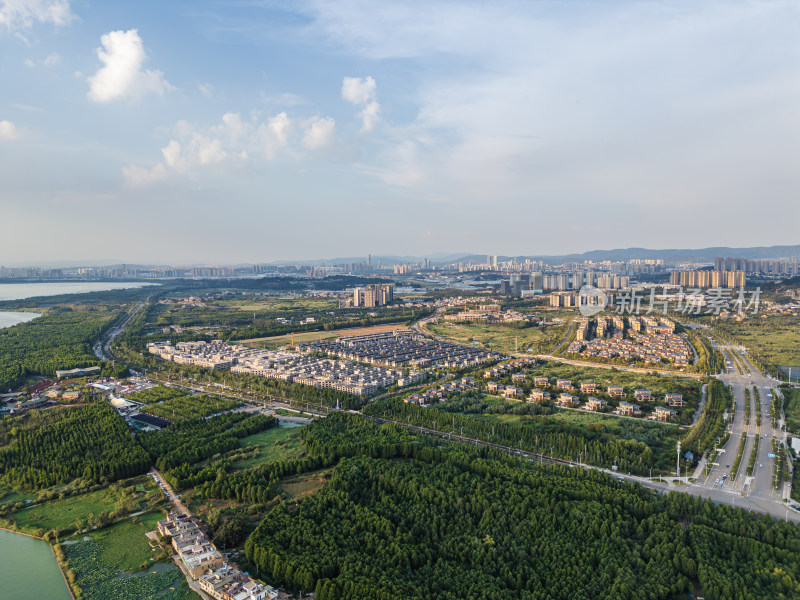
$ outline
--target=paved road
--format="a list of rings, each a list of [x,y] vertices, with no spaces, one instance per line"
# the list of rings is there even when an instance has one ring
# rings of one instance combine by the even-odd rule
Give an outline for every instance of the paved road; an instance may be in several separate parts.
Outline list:
[[[112,345],[115,338],[122,333],[129,322],[133,317],[137,313],[145,306],[150,297],[148,297],[139,303],[129,312],[124,316],[93,345],[93,353],[102,360],[111,362],[114,359]]]
[[[725,359],[725,372],[716,377],[732,387],[736,406],[734,418],[728,429],[731,435],[715,465],[710,468],[707,476],[699,478],[694,485],[707,490],[713,490],[715,495],[729,494],[734,496],[729,503],[783,517],[794,514],[784,506],[783,499],[789,497],[790,485],[787,481],[777,491],[774,486],[775,458],[771,458],[773,437],[783,444],[786,434],[779,428],[773,428],[770,413],[771,395],[779,382],[763,375],[749,360],[741,348],[709,336],[713,347],[721,352]],[[737,473],[731,473],[741,441],[742,433],[746,434],[745,447]],[[749,477],[745,474],[757,439],[759,444],[753,476]],[[745,403],[747,399],[745,389],[750,390],[750,423],[745,420]],[[758,389],[760,397],[758,402],[755,397],[754,388]],[[761,413],[761,426],[758,425],[757,413]],[[744,369],[739,373],[735,360]]]
[[[153,467],[149,470],[149,475],[153,477],[156,482],[161,488],[167,498],[170,502],[172,507],[172,511],[181,515],[191,515],[178,496],[167,482],[161,473]]]

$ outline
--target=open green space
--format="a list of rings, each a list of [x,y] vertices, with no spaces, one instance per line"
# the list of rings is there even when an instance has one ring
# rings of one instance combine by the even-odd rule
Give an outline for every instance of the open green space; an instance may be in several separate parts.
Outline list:
[[[291,500],[299,500],[312,495],[329,482],[331,470],[329,469],[299,475],[281,480],[279,487]]]
[[[147,600],[151,598],[162,600],[198,600],[198,596],[190,590],[182,573],[171,561],[153,563],[150,559],[156,554],[148,548],[145,533],[149,527],[132,523],[117,526],[75,539],[63,540],[60,548],[66,558],[68,566],[68,578],[74,578],[75,583],[81,590],[84,600]],[[156,515],[150,515],[145,520],[152,521]]]
[[[0,507],[9,507],[19,503],[25,503],[30,500],[35,500],[37,496],[37,493],[22,491],[14,491],[6,489],[7,490],[0,490]]]
[[[158,501],[162,498],[151,478],[145,476],[88,493],[69,496],[48,501],[19,510],[10,516],[18,528],[25,531],[38,530],[47,531],[53,529],[60,530],[74,528],[78,523],[85,527],[90,526],[92,521],[100,519],[103,514],[127,514],[136,511],[147,505],[148,498],[152,501]]]
[[[800,366],[800,335],[798,335],[798,317],[786,315],[777,316],[770,315],[763,318],[753,318],[744,320],[740,322],[726,321],[715,324],[716,328],[720,330],[725,336],[746,347],[751,358],[774,374],[777,366]]]
[[[293,296],[289,297],[266,296],[254,291],[206,291],[201,294],[176,292],[151,302],[132,321],[118,340],[119,352],[134,358],[151,369],[160,364],[151,357],[141,356],[148,342],[167,340],[174,342],[219,337],[227,341],[249,340],[286,335],[292,333],[325,333],[335,330],[413,321],[431,313],[427,308],[399,306],[379,307],[369,310],[357,308],[340,307],[337,298]],[[245,287],[253,282],[238,281],[237,285]],[[356,284],[361,282],[360,278],[353,278]],[[281,341],[273,342],[277,345],[286,342]],[[312,335],[311,339],[320,339]]]
[[[301,437],[302,426],[279,426],[239,440],[243,449],[247,454],[246,458],[234,462],[232,466],[234,470],[248,469],[267,461],[274,461],[287,460],[299,457],[303,452]]]
[[[148,512],[136,517],[130,518],[105,528],[88,533],[90,538],[99,544],[100,556],[103,563],[117,568],[122,571],[133,572],[140,570],[155,559],[155,554],[145,533],[157,529],[157,522],[166,516],[160,512]]]
[[[567,323],[545,326],[538,326],[518,327],[511,325],[483,324],[469,324],[451,323],[442,321],[429,324],[428,329],[434,334],[464,344],[477,344],[491,350],[507,354],[516,352],[547,353],[557,344],[566,332]]]

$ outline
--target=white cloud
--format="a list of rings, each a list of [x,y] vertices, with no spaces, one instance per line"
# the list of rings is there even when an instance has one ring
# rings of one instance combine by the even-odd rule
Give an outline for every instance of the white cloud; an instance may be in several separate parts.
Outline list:
[[[198,91],[205,97],[210,99],[213,97],[214,89],[212,85],[208,83],[198,84]]]
[[[274,159],[278,152],[286,146],[289,132],[292,126],[292,121],[284,111],[269,119],[267,123],[262,123],[258,129],[258,136],[261,141],[264,153],[268,160]]]
[[[7,120],[2,120],[4,121],[0,121],[0,140],[14,140],[20,138],[20,132],[13,123]]]
[[[17,31],[31,28],[36,22],[49,23],[58,26],[68,25],[76,17],[72,14],[68,0],[1,0],[0,5],[0,26],[4,26],[8,31]]]
[[[123,168],[123,176],[128,187],[135,188],[142,188],[167,179],[167,171],[163,164],[158,163],[154,168],[150,169],[135,165],[128,166]]]
[[[60,55],[56,51],[38,62],[31,59],[26,59],[24,62],[25,66],[31,68],[35,68],[39,64],[44,66],[50,68],[58,64],[61,59]]]
[[[334,138],[335,124],[334,118],[316,116],[305,119],[291,117],[284,111],[265,119],[243,120],[239,113],[228,112],[223,115],[220,122],[211,126],[201,127],[183,120],[177,122],[174,128],[172,138],[161,150],[161,160],[152,168],[133,165],[125,167],[122,174],[128,187],[142,187],[158,183],[177,173],[189,178],[196,178],[208,173],[225,174],[232,170],[237,170],[255,161],[272,161],[282,154],[294,159],[307,156],[330,145]]]
[[[331,141],[333,137],[335,127],[335,123],[334,119],[329,117],[325,118],[317,117],[313,117],[306,122],[305,132],[302,139],[302,144],[307,148],[311,150],[316,150],[327,146]]]
[[[142,70],[146,55],[141,38],[135,28],[127,31],[113,31],[100,37],[103,48],[97,48],[98,57],[104,66],[88,79],[90,87],[88,94],[89,99],[95,102],[103,103],[121,99],[139,100],[147,91],[160,95],[174,88],[165,80],[163,72],[156,70]]]
[[[217,135],[225,137],[234,143],[250,132],[251,126],[243,122],[239,113],[227,113],[223,115],[221,124],[212,128],[212,131]]]
[[[365,104],[375,98],[376,90],[376,81],[370,76],[365,78],[349,77],[344,77],[342,88],[342,97],[349,102],[356,104]]]
[[[363,105],[364,107],[359,116],[362,120],[362,131],[367,132],[372,131],[379,120],[380,106],[376,99],[376,81],[370,76],[365,78],[349,77],[344,78],[341,92],[344,100],[356,105]]]

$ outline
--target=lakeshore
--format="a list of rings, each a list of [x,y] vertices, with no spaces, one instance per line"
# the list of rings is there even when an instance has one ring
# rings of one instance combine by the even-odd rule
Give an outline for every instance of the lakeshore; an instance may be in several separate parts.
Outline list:
[[[3,595],[18,600],[39,600],[43,598],[55,600],[71,600],[71,594],[49,543],[32,535],[0,528],[0,579],[3,583]]]

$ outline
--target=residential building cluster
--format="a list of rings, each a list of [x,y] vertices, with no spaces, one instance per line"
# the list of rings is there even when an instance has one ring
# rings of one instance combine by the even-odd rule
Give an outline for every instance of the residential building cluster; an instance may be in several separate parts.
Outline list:
[[[217,600],[272,600],[278,597],[277,590],[254,580],[236,567],[225,562],[222,555],[206,536],[200,520],[194,517],[170,513],[166,519],[158,522],[158,532],[163,536],[171,538],[171,543],[187,572],[205,593]]]
[[[746,284],[746,276],[745,271],[739,270],[735,271],[705,270],[685,270],[683,271],[671,271],[670,276],[670,284],[680,286],[691,288],[743,288]]]
[[[508,281],[501,282],[500,293],[508,294],[516,296],[524,296],[553,290],[560,291],[579,290],[585,285],[609,290],[622,289],[628,287],[630,283],[630,276],[611,273],[597,273],[593,271],[577,271],[552,274],[545,274],[541,272],[523,273],[516,273],[511,275]]]
[[[686,366],[690,364],[694,355],[690,346],[684,337],[674,333],[675,327],[672,321],[650,317],[627,317],[627,324],[621,316],[609,317],[600,316],[596,319],[583,318],[578,322],[576,336],[567,349],[568,353],[607,359],[618,358],[629,361],[642,361],[648,364],[656,364],[665,360],[676,366]]]
[[[549,378],[537,376],[532,379],[536,387],[531,390],[527,400],[539,403],[551,400],[551,393],[540,388],[553,387],[562,393],[554,400],[555,405],[564,408],[574,408],[589,411],[603,411],[611,407],[606,399],[596,397],[592,395],[582,404],[579,396],[569,393],[576,389],[571,380],[561,379],[556,380],[555,386],[551,386]],[[657,406],[647,419],[665,422],[678,414],[672,407],[682,407],[685,403],[681,394],[675,393],[666,393],[663,400],[670,408]],[[621,400],[613,411],[617,415],[637,417],[643,414],[639,405]],[[636,389],[633,393],[633,398],[639,402],[654,403],[656,399],[650,390]],[[584,394],[599,394],[602,390],[593,382],[581,382],[579,386],[580,392]],[[606,395],[612,399],[618,399],[626,397],[623,386],[607,386]]]
[[[371,284],[363,287],[356,287],[354,290],[352,300],[347,302],[347,306],[372,308],[376,307],[385,306],[391,303],[394,298],[394,284]]]
[[[473,309],[469,309],[465,305],[463,311],[445,315],[443,320],[451,322],[476,322],[491,323],[514,322],[529,321],[533,319],[529,316],[514,310],[509,310],[503,311],[500,305],[494,304],[479,305]]]
[[[526,377],[522,370],[530,368],[536,364],[535,359],[525,358],[520,358],[509,362],[497,365],[485,371],[483,377],[487,380],[486,385],[487,392],[498,394],[510,399],[520,398],[524,396],[524,390],[520,387],[514,384],[526,382]],[[510,375],[511,381],[511,385],[505,385],[492,380],[505,377]]]
[[[468,346],[428,339],[408,328],[389,332],[359,336],[341,337],[333,341],[325,340],[299,345],[297,349],[307,352],[321,352],[331,356],[365,363],[395,367],[420,369],[438,366],[449,368],[465,368],[501,358],[500,354]]]
[[[459,308],[469,305],[484,304],[488,301],[485,297],[477,296],[470,296],[466,297],[460,296],[452,296],[454,297],[430,298],[425,297],[419,298],[403,298],[403,302],[407,305],[412,305],[416,307],[422,307],[439,309],[442,308]]]
[[[594,307],[605,308],[612,305],[614,301],[614,295],[606,293],[581,294],[575,291],[570,292],[551,292],[549,296],[549,303],[551,307],[558,308],[566,308]]]
[[[760,275],[787,276],[795,276],[800,275],[800,261],[797,257],[784,259],[751,259],[728,257],[716,257],[714,261],[714,267],[716,271],[743,271],[748,274]]]
[[[170,360],[179,364],[191,364],[208,368],[230,368],[231,372],[249,374],[362,396],[374,393],[380,389],[395,384],[403,386],[420,381],[424,375],[416,372],[407,373],[398,369],[387,369],[350,362],[316,358],[310,355],[283,351],[271,351],[227,344],[218,340],[210,342],[181,342],[173,347],[169,342],[148,344],[148,351],[166,360]]]
[[[411,394],[403,400],[405,403],[414,404],[425,406],[439,402],[457,393],[477,389],[477,383],[470,377],[465,377],[459,380],[445,383],[420,393]]]

